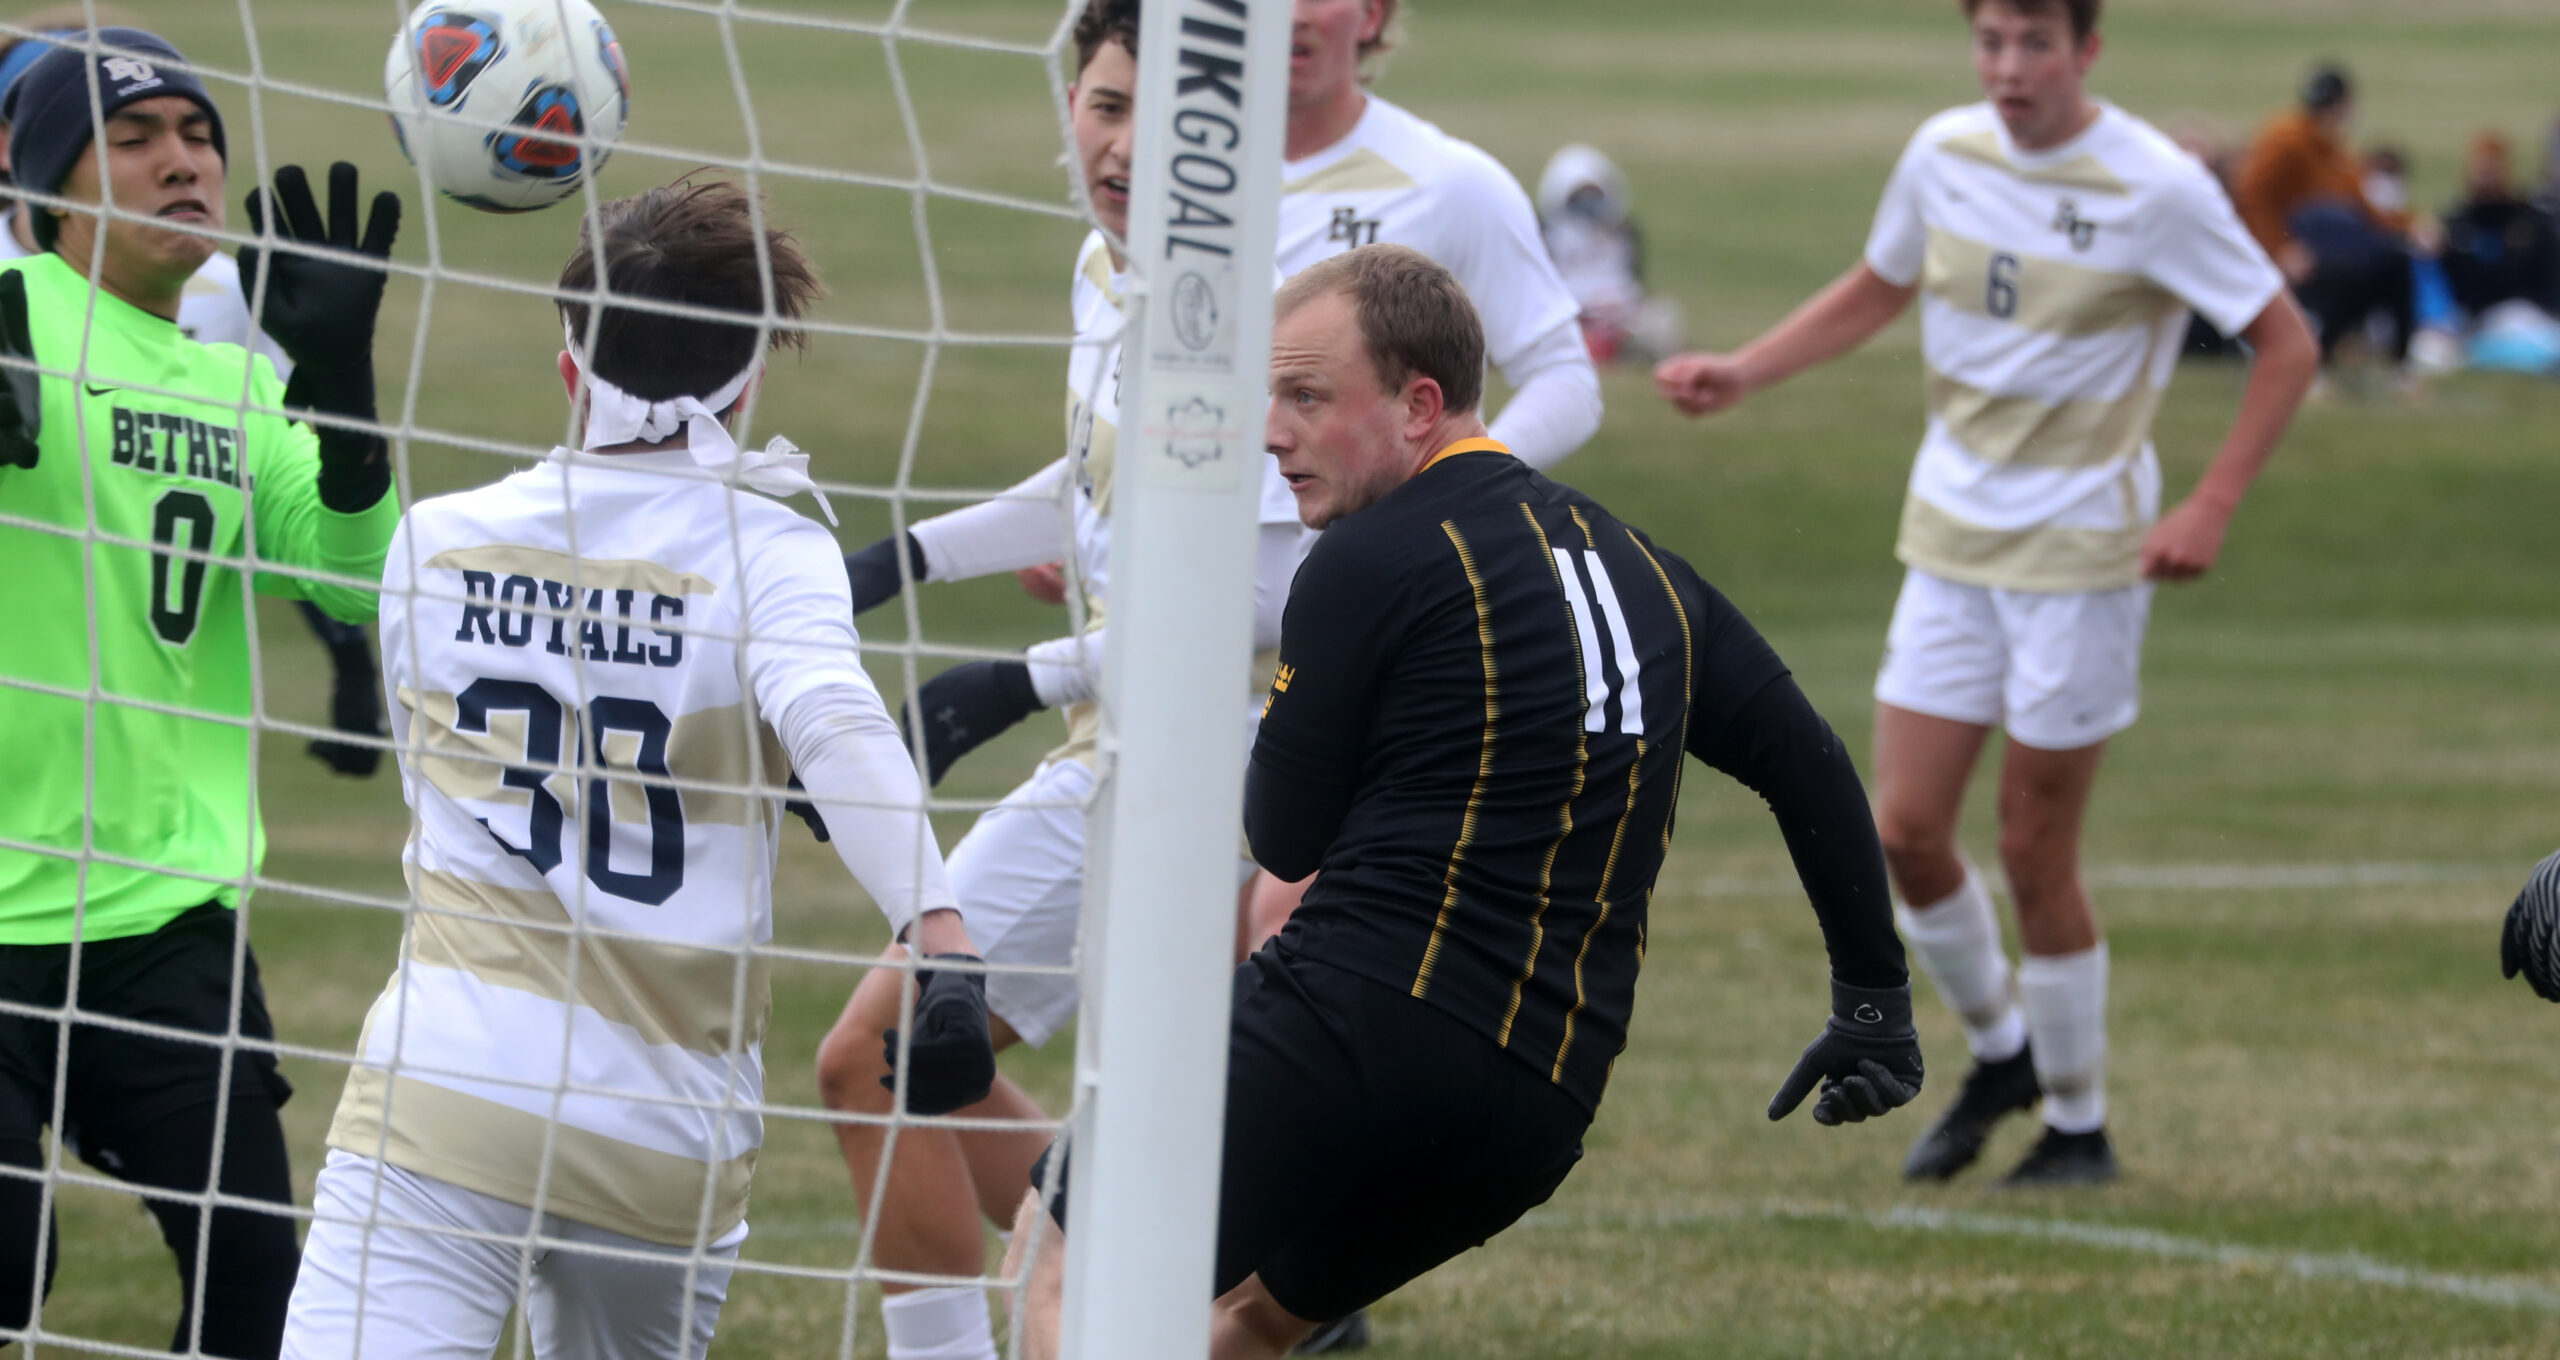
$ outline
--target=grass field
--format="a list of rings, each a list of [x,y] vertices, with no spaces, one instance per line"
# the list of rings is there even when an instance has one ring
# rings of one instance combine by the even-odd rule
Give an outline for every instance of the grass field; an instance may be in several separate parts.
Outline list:
[[[1547,1211],[1377,1308],[1379,1357],[2521,1357],[2560,1354],[2554,1016],[2495,973],[2495,922],[2522,871],[2560,839],[2560,579],[2548,524],[2560,491],[2560,386],[2457,377],[2406,405],[2341,398],[2310,410],[2238,522],[2223,570],[2157,604],[2144,720],[2110,755],[2087,846],[2115,956],[2113,1126],[2128,1175],[2100,1193],[2020,1196],[1899,1184],[1900,1151],[1954,1089],[1964,1058],[1952,1021],[1923,1007],[1934,1076],[1919,1110],[1852,1131],[1765,1123],[1760,1107],[1822,1015],[1820,944],[1765,814],[1736,788],[1698,778],[1660,891],[1642,1009],[1581,1169]],[[1658,286],[1684,299],[1702,342],[1738,343],[1853,258],[1886,168],[1920,117],[1972,96],[1961,28],[1943,1],[1412,0],[1411,42],[1378,87],[1533,177],[1558,141],[1596,142],[1634,177]],[[1914,331],[1909,328],[1710,427],[1679,422],[1632,373],[1608,378],[1609,426],[1563,473],[1688,556],[1758,619],[1834,722],[1864,751],[1870,679],[1897,575],[1888,547],[1919,419]],[[832,171],[912,177],[919,147],[938,183],[1059,202],[1055,120],[1033,59],[901,44],[921,137],[905,135],[880,41],[739,23],[734,54],[754,95],[752,132],[733,99],[720,26],[704,14],[607,1],[635,69],[637,114],[604,187],[620,193],[747,150]],[[2484,126],[2531,146],[2559,106],[2560,13],[2545,0],[2117,0],[2097,88],[2156,122],[2245,134],[2321,56],[2350,60],[2364,80],[2364,131],[2410,147],[2422,202],[2448,196],[2463,140]],[[916,404],[923,345],[834,335],[777,375],[766,415],[842,482],[888,484],[913,419],[921,487],[997,487],[1055,455],[1059,350],[1035,344],[958,344],[939,350],[926,404]],[[1076,225],[936,198],[926,214],[943,313],[933,313],[910,193],[786,178],[770,186],[830,275],[826,320],[888,331],[1057,335]],[[464,441],[546,444],[561,432],[548,306],[502,287],[441,283],[425,326],[415,282],[396,286],[380,352],[386,390],[447,439],[412,444],[408,485],[420,495],[491,479],[511,464]],[[284,1038],[343,1050],[391,963],[393,915],[269,892],[255,904],[254,935]],[[265,745],[271,875],[392,895],[406,818],[394,781],[332,782],[280,736]],[[155,1234],[131,1198],[70,1190],[48,1328],[145,1348],[163,1343],[176,1292]],[[822,1126],[774,1120],[754,1207],[750,1259],[843,1270],[854,1262],[855,1206]],[[274,79],[369,92],[397,7],[386,0],[252,0],[261,65]],[[824,1355],[880,1355],[874,1311],[834,1285],[747,1276],[732,1291],[720,1355]],[[548,279],[575,229],[568,212],[501,221],[440,209],[430,234],[414,195],[402,258],[493,279]],[[404,173],[377,115],[270,92],[254,118],[273,154]],[[864,951],[879,932],[829,854],[794,843],[779,912],[786,942]],[[810,1057],[853,974],[785,967],[768,1058],[776,1101],[815,1105]],[[1003,581],[927,591],[922,616],[934,641],[1023,646],[1062,626]],[[2184,373],[2158,426],[2173,491],[2191,483],[2236,404],[2240,376],[2211,366]],[[241,6],[149,0],[135,6],[205,63],[247,68]],[[1036,43],[1055,23],[1055,3],[919,2],[908,17],[928,27]],[[273,713],[306,722],[321,714],[316,655],[277,609],[266,628]],[[342,1073],[299,1061],[288,1123],[307,1179]],[[1051,735],[1044,725],[972,757],[945,790],[988,797],[1012,783]],[[1065,1043],[1007,1061],[1044,1098],[1064,1091]],[[886,0],[771,0],[776,11],[885,17]],[[885,509],[840,498],[848,546],[881,532]],[[253,125],[245,94],[226,93],[244,174]],[[1967,825],[1978,858],[1991,861],[1987,805]]]

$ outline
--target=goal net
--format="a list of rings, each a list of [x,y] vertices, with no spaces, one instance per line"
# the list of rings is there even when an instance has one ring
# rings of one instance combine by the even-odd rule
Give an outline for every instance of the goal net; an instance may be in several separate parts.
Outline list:
[[[0,11],[0,42],[92,22],[141,26],[173,42],[221,108],[228,136],[226,254],[256,239],[239,205],[280,167],[348,161],[407,205],[374,347],[381,415],[401,505],[499,480],[575,442],[558,372],[557,279],[584,212],[704,169],[747,186],[808,251],[827,283],[802,357],[777,357],[737,431],[742,448],[782,435],[806,451],[848,552],[949,510],[995,499],[1069,452],[1062,407],[1114,383],[1123,416],[1112,497],[1111,600],[1090,793],[1066,800],[1014,797],[1007,810],[1083,826],[1082,936],[1053,960],[988,967],[1084,982],[1072,1030],[1004,1060],[1037,1111],[977,1118],[828,1110],[816,1073],[821,1042],[889,940],[833,853],[784,820],[771,938],[740,948],[725,1059],[763,1074],[695,1107],[754,1135],[752,1196],[714,1346],[734,1354],[883,1355],[880,1287],[983,1286],[1007,1354],[1019,1353],[1023,1273],[1006,1274],[993,1222],[974,1276],[900,1270],[880,1224],[878,1186],[852,1184],[837,1132],[867,1124],[896,1142],[922,1132],[1072,1134],[1076,1180],[1065,1323],[1067,1354],[1201,1354],[1206,1326],[1243,750],[1251,509],[1258,462],[1287,8],[1261,0],[1152,0],[1144,19],[1123,363],[1072,392],[1069,289],[1091,221],[1071,126],[1075,0],[598,0],[629,69],[630,121],[600,175],[550,211],[501,217],[437,198],[394,141],[380,73],[408,0],[97,0],[33,19]],[[342,1088],[372,1070],[361,1027],[422,918],[471,912],[421,895],[401,870],[412,828],[392,739],[340,731],[333,663],[290,603],[252,588],[329,574],[89,521],[66,527],[13,508],[0,484],[0,536],[72,537],[90,554],[150,553],[173,582],[230,592],[248,616],[248,710],[37,680],[0,663],[0,689],[78,704],[88,716],[144,709],[244,738],[265,844],[219,874],[168,866],[103,845],[94,830],[122,795],[91,752],[76,845],[0,837],[0,873],[12,859],[173,873],[241,903],[231,989],[260,980],[276,1038],[237,1016],[215,1041],[226,1071],[272,1060],[295,1093],[281,1109],[302,1231]],[[0,996],[0,1020],[42,1030],[55,1073],[41,1168],[0,1167],[0,1179],[36,1185],[60,1235],[31,1249],[50,1286],[17,1338],[30,1353],[157,1354],[209,1345],[180,1301],[206,1297],[213,1213],[194,1216],[195,1278],[182,1282],[144,1204],[272,1214],[275,1206],[204,1181],[143,1191],[77,1124],[79,1034],[96,1030],[203,1046],[204,1036],[84,1002],[78,989],[53,999]],[[1005,571],[970,581],[915,583],[860,620],[864,664],[893,708],[953,663],[1008,659],[1097,623],[1072,545],[1083,466],[1041,498],[1058,528],[1063,605]],[[1068,739],[1058,713],[1042,713],[968,754],[932,792],[928,808],[945,853]],[[719,779],[618,767],[608,738],[532,770],[600,804],[785,796],[779,767]],[[556,1213],[495,1242],[522,1267],[501,1353],[528,1353],[536,1260],[575,1247]],[[359,783],[308,757],[314,741],[381,749],[381,772]],[[564,902],[567,957],[648,938],[595,927]],[[532,1109],[631,1096],[564,1078],[516,1103]],[[700,1272],[721,1266],[707,1190],[702,1229],[678,1256]],[[99,629],[100,590],[73,580],[71,602]],[[60,381],[88,368],[0,361]],[[531,616],[590,624],[577,603]]]

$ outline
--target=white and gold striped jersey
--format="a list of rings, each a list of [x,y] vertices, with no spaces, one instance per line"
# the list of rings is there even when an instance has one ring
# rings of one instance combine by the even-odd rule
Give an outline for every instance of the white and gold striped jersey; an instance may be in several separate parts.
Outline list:
[[[1924,124],[1902,155],[1877,214],[1864,258],[1879,277],[1919,289],[1929,424],[1909,485],[1897,552],[1906,565],[1961,584],[2032,591],[2097,591],[2136,584],[2141,540],[2159,510],[2160,476],[2149,427],[2174,368],[2191,307],[2227,334],[2244,330],[2280,292],[2284,282],[2206,169],[2151,126],[2109,104],[2083,134],[2058,147],[2033,153],[2016,148],[1988,103],[1947,111]]]
[[[1131,276],[1116,268],[1104,236],[1090,232],[1079,253],[1071,294],[1074,341],[1068,370],[1066,404],[1067,467],[1074,486],[1074,548],[1089,633],[1106,622],[1112,491],[1116,462],[1125,296]],[[1298,524],[1295,499],[1273,459],[1256,454],[1261,525]],[[1099,729],[1098,705],[1079,701],[1065,711],[1071,739],[1051,757],[1069,756],[1090,761]],[[1258,665],[1255,699],[1267,680],[1267,668]]]
[[[563,453],[492,485],[415,504],[392,543],[380,612],[385,680],[413,827],[403,862],[416,901],[398,968],[370,1013],[328,1143],[508,1201],[659,1243],[714,1241],[741,1223],[762,1132],[761,1044],[769,1018],[768,961],[780,805],[768,795],[792,774],[776,731],[789,714],[851,699],[883,731],[893,731],[860,664],[841,552],[826,529],[777,501],[706,480],[683,450],[598,458]],[[930,836],[887,851],[891,870],[864,876],[895,924],[950,900]],[[902,881],[906,853],[928,863]]]
[[[1489,360],[1514,378],[1541,342],[1576,324],[1581,309],[1553,265],[1527,194],[1509,171],[1485,152],[1373,93],[1352,132],[1324,150],[1286,164],[1277,249],[1279,269],[1285,277],[1354,247],[1384,242],[1416,248],[1459,278],[1482,317]]]

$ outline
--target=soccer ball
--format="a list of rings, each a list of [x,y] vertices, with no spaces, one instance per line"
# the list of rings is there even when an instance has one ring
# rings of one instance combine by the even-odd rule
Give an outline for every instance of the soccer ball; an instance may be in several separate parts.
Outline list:
[[[628,80],[622,50],[611,28],[588,0],[427,0],[414,10],[391,47],[386,66],[386,96],[394,131],[404,153],[441,193],[473,208],[499,213],[531,212],[567,198],[604,165],[628,122]]]

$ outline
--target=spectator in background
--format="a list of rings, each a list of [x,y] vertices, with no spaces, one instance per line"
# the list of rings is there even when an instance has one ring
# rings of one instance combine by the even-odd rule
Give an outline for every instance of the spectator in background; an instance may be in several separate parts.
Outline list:
[[[2413,219],[2408,181],[2410,173],[2408,159],[2403,149],[2388,143],[2378,143],[2368,148],[2362,158],[2363,175],[2361,182],[2367,202],[2386,218],[2408,223]]]
[[[2445,212],[2444,266],[2457,305],[2476,318],[2509,301],[2526,301],[2548,313],[2560,314],[2560,233],[2549,210],[2530,201],[2515,182],[2508,143],[2496,133],[2483,133],[2474,140],[2466,157],[2463,196]]]
[[[1645,283],[1642,235],[1632,214],[1632,192],[1621,170],[1602,151],[1574,143],[1556,151],[1542,174],[1537,200],[1542,236],[1561,277],[1578,303],[1583,336],[1595,362],[1606,364],[1623,357],[1646,366],[1680,351],[1685,345],[1682,314],[1676,301],[1650,296]]]
[[[2243,156],[2233,188],[2235,203],[2246,226],[2284,271],[2301,303],[2318,316],[2323,360],[2333,358],[2337,345],[2379,311],[2393,322],[2389,360],[2403,366],[2414,329],[2415,290],[2407,217],[2385,212],[2366,197],[2364,170],[2344,139],[2354,113],[2353,85],[2344,69],[2324,65],[2306,83],[2299,107],[2271,120]]]
[[[2560,119],[2555,119],[2545,139],[2545,143],[2541,185],[2535,197],[2537,202],[2546,212],[2560,214]]]

